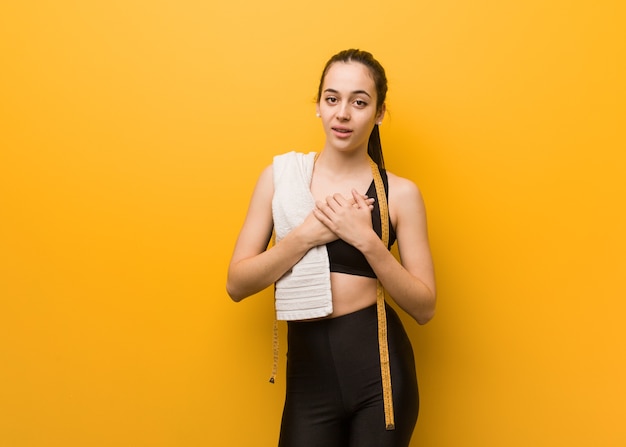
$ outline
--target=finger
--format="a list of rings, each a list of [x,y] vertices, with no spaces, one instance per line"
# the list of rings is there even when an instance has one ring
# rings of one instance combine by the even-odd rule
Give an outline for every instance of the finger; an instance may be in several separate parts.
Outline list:
[[[332,199],[340,206],[349,206],[350,204],[348,200],[342,195],[339,193],[335,193],[334,195],[333,193]]]
[[[327,196],[325,200],[326,200],[327,209],[334,211],[332,212],[337,212],[342,206],[342,205],[339,200],[342,198],[339,194],[335,194],[331,196]]]
[[[373,209],[373,205],[375,200],[372,198],[367,198],[365,201],[367,206],[371,209]],[[359,207],[358,203],[354,200],[351,200],[352,207],[358,209]]]
[[[366,199],[366,196],[364,196],[360,194],[354,189],[352,189],[352,195],[354,199],[355,203],[358,207],[359,208],[363,208],[368,207],[373,204],[373,199]]]
[[[326,217],[332,212],[332,210],[326,201],[317,201],[315,203],[316,207],[315,205],[314,211],[317,211],[322,214]]]
[[[325,226],[328,227],[331,222],[325,212],[321,209],[317,207],[314,207],[312,211],[313,215],[315,216],[317,220]]]
[[[320,224],[324,226],[327,231],[330,231],[336,238],[336,227],[331,219],[329,215],[325,214],[324,211],[318,208],[314,208],[312,212],[314,216]]]

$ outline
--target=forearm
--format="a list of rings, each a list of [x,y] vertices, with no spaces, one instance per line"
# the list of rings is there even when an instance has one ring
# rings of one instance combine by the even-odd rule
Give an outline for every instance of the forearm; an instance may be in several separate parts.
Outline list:
[[[436,300],[434,285],[428,285],[426,281],[413,274],[400,264],[374,232],[371,237],[367,238],[362,245],[358,247],[367,259],[385,289],[398,305],[415,319],[420,324],[425,324],[434,316]]]
[[[299,261],[312,246],[301,236],[299,231],[294,230],[273,247],[259,254],[233,262],[229,267],[226,287],[229,295],[236,302],[240,301],[263,290],[277,281]]]

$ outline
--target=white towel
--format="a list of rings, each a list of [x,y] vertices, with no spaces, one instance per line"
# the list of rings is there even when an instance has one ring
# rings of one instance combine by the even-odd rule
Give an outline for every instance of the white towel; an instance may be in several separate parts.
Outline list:
[[[275,283],[275,303],[277,320],[299,320],[323,317],[332,313],[332,298],[330,284],[330,274],[328,253],[325,244],[310,249],[299,262]],[[274,190],[272,205],[276,243],[286,236],[289,232],[302,223],[316,205],[310,190],[315,155],[314,151],[307,154],[293,152],[274,157],[273,168]]]

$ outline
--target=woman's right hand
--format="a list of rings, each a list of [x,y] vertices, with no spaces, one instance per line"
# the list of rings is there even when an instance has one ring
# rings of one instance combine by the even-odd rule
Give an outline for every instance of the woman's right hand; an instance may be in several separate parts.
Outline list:
[[[303,238],[311,248],[317,246],[324,245],[338,239],[338,236],[334,233],[315,216],[313,212],[310,212],[301,225],[297,229],[299,236]]]

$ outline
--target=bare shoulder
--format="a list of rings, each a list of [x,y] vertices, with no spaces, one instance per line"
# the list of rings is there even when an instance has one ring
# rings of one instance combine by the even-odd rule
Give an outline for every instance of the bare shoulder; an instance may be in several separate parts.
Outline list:
[[[391,205],[398,204],[409,205],[407,204],[414,203],[423,204],[422,194],[418,186],[412,181],[406,178],[398,176],[392,173],[387,171],[389,187],[389,199]]]
[[[412,228],[412,231],[425,226],[426,213],[424,203],[420,189],[414,182],[406,178],[387,172],[388,177],[389,189],[388,197],[390,218],[398,234],[408,228]]]
[[[274,187],[273,182],[273,166],[269,165],[262,170],[258,178],[253,195],[253,199],[262,197],[266,199],[273,194]]]
[[[260,173],[258,182],[261,183],[268,183],[273,184],[273,165],[269,164],[271,165],[266,166]]]
[[[257,180],[250,202],[246,221],[246,225],[262,222],[271,222],[271,203],[274,191],[273,176],[273,169],[271,164],[262,170]]]

